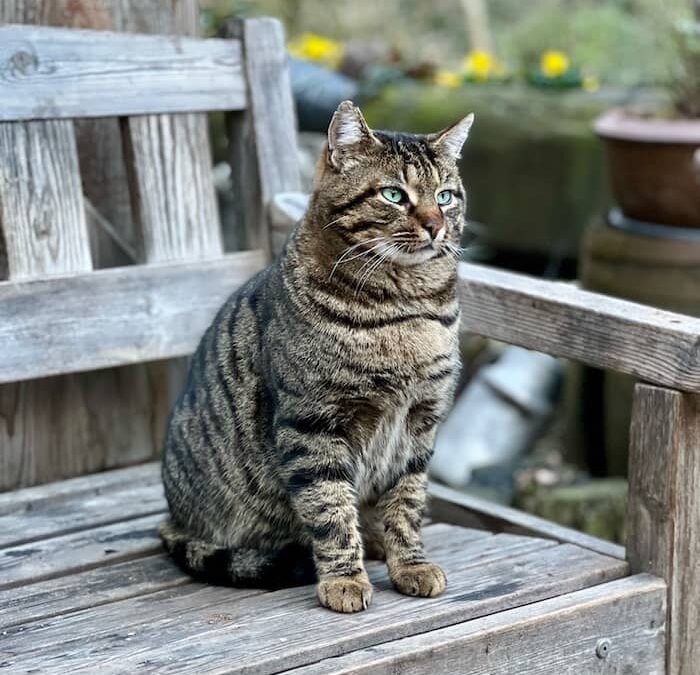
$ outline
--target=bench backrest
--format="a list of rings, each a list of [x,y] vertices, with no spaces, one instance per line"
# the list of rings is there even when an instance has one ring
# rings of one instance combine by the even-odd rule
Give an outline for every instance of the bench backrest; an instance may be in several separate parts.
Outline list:
[[[253,19],[232,23],[227,39],[206,39],[11,25],[0,26],[0,383],[190,354],[214,311],[235,287],[266,263],[271,246],[266,214],[267,205],[276,193],[299,190],[294,117],[281,24],[274,19]],[[84,199],[73,119],[119,116],[137,242],[132,251],[134,265],[95,270],[91,254],[89,218],[105,219]],[[225,110],[238,224],[254,250],[224,254],[205,113]]]

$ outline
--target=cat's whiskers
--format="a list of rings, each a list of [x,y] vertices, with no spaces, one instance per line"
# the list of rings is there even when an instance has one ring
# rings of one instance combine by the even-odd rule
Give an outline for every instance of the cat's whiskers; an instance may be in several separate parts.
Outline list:
[[[395,254],[400,252],[405,243],[392,243],[379,255],[377,260],[374,263],[360,279],[355,292],[355,298],[359,294],[369,278],[382,264],[384,262]]]
[[[445,242],[445,246],[450,253],[457,259],[461,258],[464,254],[474,249],[476,247],[462,247],[457,245],[450,242]]]
[[[377,237],[360,242],[350,247],[343,252],[335,263],[329,275],[328,280],[330,281],[338,266],[342,263],[346,263],[371,254],[375,250],[381,246],[384,240],[384,237]],[[347,257],[351,252],[361,246],[374,242],[378,242],[373,246],[354,255]]]
[[[357,273],[358,280],[356,285],[355,294],[356,298],[359,292],[360,285],[366,274],[371,273],[372,268],[376,263],[382,259],[383,253],[378,255],[373,252],[372,257],[364,263]],[[384,241],[374,249],[386,246],[386,241]]]
[[[341,215],[341,216],[330,222],[324,225],[322,229],[326,229],[346,218],[346,215]]]

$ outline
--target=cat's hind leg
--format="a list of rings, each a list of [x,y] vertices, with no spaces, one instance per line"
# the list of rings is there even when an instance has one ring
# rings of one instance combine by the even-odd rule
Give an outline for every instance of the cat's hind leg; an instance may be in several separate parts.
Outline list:
[[[314,583],[317,578],[312,556],[311,549],[295,543],[287,543],[276,548],[263,548],[224,547],[193,537],[175,525],[171,520],[167,520],[160,526],[160,535],[167,550],[178,566],[196,579],[210,584],[240,587],[259,588],[271,590]]]

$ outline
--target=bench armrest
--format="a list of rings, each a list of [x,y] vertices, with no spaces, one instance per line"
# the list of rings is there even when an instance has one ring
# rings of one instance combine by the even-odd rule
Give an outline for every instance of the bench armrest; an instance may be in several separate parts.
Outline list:
[[[461,325],[464,330],[512,344],[581,362],[591,366],[618,371],[652,383],[692,392],[700,392],[700,319],[647,306],[580,289],[575,284],[548,281],[474,264],[459,263],[459,296],[462,313]]]
[[[582,362],[588,365],[628,374],[648,382],[685,391],[700,392],[700,319],[678,314],[580,289],[571,283],[554,282],[469,263],[459,263],[459,298],[462,311],[461,326],[466,331],[530,349]],[[273,235],[278,239],[302,218],[308,204],[308,195],[301,193],[284,193],[276,196],[270,208]]]

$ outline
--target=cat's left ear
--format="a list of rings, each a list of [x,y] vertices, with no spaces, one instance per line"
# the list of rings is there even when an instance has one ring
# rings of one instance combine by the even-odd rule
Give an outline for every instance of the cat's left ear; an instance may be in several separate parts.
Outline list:
[[[347,100],[340,103],[331,120],[328,130],[328,161],[334,168],[339,168],[345,159],[350,157],[362,143],[370,142],[374,144],[378,142],[368,126],[360,110],[352,101]]]
[[[461,151],[464,144],[467,139],[469,132],[474,121],[474,114],[471,113],[463,119],[442,131],[431,135],[430,139],[433,145],[444,151],[447,155],[456,160],[461,157]]]

